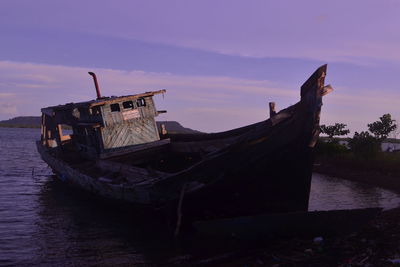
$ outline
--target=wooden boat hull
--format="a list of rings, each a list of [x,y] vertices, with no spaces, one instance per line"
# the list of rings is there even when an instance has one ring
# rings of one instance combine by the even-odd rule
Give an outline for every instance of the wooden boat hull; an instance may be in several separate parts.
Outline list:
[[[131,187],[123,186],[115,184],[116,185],[111,184],[106,181],[95,179],[91,176],[83,173],[78,169],[72,167],[61,159],[56,157],[47,151],[47,150],[38,140],[37,145],[38,151],[44,161],[49,165],[60,181],[67,184],[78,187],[103,197],[136,204],[138,205],[149,206],[149,199],[148,192],[146,189],[139,186]]]
[[[210,134],[178,135],[163,136],[168,139],[124,149],[124,153],[116,151],[109,154],[101,160],[76,160],[74,153],[67,157],[67,149],[46,147],[42,142],[36,143],[41,156],[62,180],[102,196],[128,202],[152,209],[163,211],[176,217],[178,221],[185,220],[190,223],[195,220],[234,217],[265,213],[282,213],[300,211],[307,211],[311,180],[313,160],[313,150],[319,131],[319,116],[322,104],[322,97],[326,92],[324,81],[327,65],[323,65],[302,85],[300,102],[271,116],[271,118],[255,124],[222,133]]]
[[[107,180],[97,179],[83,172],[51,154],[44,146],[37,142],[37,148],[42,158],[52,169],[61,181],[83,189],[104,197],[127,202],[151,209],[167,210],[171,213],[175,213],[180,199],[182,203],[181,211],[186,219],[194,220],[202,218],[216,218],[240,216],[255,214],[262,212],[280,212],[303,211],[307,210],[313,162],[313,152],[311,148],[306,152],[302,150],[301,156],[296,150],[296,146],[289,143],[286,152],[279,148],[279,155],[274,149],[269,149],[269,154],[259,159],[257,164],[250,158],[252,153],[257,153],[248,148],[247,153],[239,152],[240,155],[228,154],[198,165],[188,171],[183,172],[153,185],[148,184],[129,186],[118,184],[110,184]],[[197,181],[215,180],[209,184],[195,182]],[[304,166],[310,167],[307,171]],[[191,188],[197,186],[198,190]],[[258,148],[262,149],[258,143]]]

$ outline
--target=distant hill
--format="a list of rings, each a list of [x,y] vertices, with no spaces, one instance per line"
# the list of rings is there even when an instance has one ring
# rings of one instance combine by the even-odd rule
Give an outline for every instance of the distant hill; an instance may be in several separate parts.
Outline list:
[[[41,121],[41,117],[39,116],[19,116],[21,117],[17,117],[7,120],[0,121],[0,127],[21,128],[40,128]],[[161,129],[161,124],[165,124],[167,131],[167,132],[174,133],[201,133],[201,132],[187,128],[184,127],[179,123],[175,121],[158,121],[157,124],[158,128]]]
[[[39,116],[19,116],[21,117],[16,117],[11,119],[0,121],[0,127],[20,128],[40,128],[41,121],[41,117]]]
[[[159,129],[160,132],[161,128],[161,124],[165,124],[165,125],[167,132],[172,133],[202,133],[199,131],[188,128],[183,127],[179,122],[173,121],[157,121],[157,125]]]

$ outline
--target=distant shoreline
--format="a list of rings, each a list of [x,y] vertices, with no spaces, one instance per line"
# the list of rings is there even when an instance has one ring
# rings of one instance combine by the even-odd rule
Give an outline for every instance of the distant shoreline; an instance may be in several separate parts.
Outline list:
[[[374,171],[362,169],[353,166],[349,167],[349,164],[343,164],[343,161],[339,161],[327,158],[316,158],[313,168],[313,172],[331,176],[338,178],[352,181],[359,182],[379,187],[393,191],[400,194],[400,177],[394,175],[390,175],[382,173],[378,171]],[[42,126],[39,125],[19,124],[14,124],[0,123],[0,128],[25,128],[38,129]]]
[[[6,120],[0,121],[0,128],[41,128],[41,116],[21,116],[13,118]],[[196,130],[182,126],[179,122],[175,121],[156,121],[157,124],[160,130],[162,124],[164,124],[166,128],[169,133],[182,133],[186,134],[191,133],[203,133],[200,131]],[[72,128],[66,125],[63,125],[63,129],[70,130]]]
[[[6,124],[0,124],[0,128],[35,128],[37,129],[42,127],[39,125],[22,125]]]
[[[320,161],[317,159],[314,164],[313,171],[314,172],[338,178],[367,184],[374,186],[383,188],[400,194],[400,177],[394,175],[390,175],[382,173],[378,171],[362,170],[355,168],[351,168],[336,164],[332,162],[324,161]]]

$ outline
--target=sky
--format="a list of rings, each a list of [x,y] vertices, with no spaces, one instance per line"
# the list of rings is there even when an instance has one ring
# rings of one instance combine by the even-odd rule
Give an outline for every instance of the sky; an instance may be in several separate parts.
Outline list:
[[[347,124],[351,132],[366,130],[369,124],[387,112],[400,121],[400,15],[400,0],[338,0],[334,1],[256,0],[247,1],[227,0],[150,0],[144,1],[128,0],[98,1],[54,0],[0,0],[0,120],[29,115],[39,116],[42,107],[94,99],[96,95],[92,79],[86,72],[93,71],[97,74],[103,96],[136,94],[152,90],[167,89],[165,96],[156,96],[157,109],[169,111],[159,116],[158,120],[177,120],[186,127],[208,132],[222,131],[263,120],[268,116],[268,102],[275,101],[279,110],[299,101],[300,86],[321,64],[328,64],[326,83],[333,85],[334,91],[325,97],[320,123],[331,124],[338,122]]]

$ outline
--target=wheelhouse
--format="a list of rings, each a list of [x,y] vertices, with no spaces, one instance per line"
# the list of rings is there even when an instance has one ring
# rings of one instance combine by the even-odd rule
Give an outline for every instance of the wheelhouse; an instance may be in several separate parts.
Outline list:
[[[60,148],[64,144],[71,143],[84,155],[91,158],[95,158],[107,151],[160,140],[159,134],[155,119],[158,114],[166,111],[157,111],[152,97],[157,94],[163,94],[167,90],[159,90],[141,94],[117,97],[99,97],[95,100],[78,103],[70,103],[63,105],[49,107],[41,109],[42,114],[41,131],[41,140],[43,145],[54,148]],[[66,135],[62,132],[66,129],[70,129]]]

